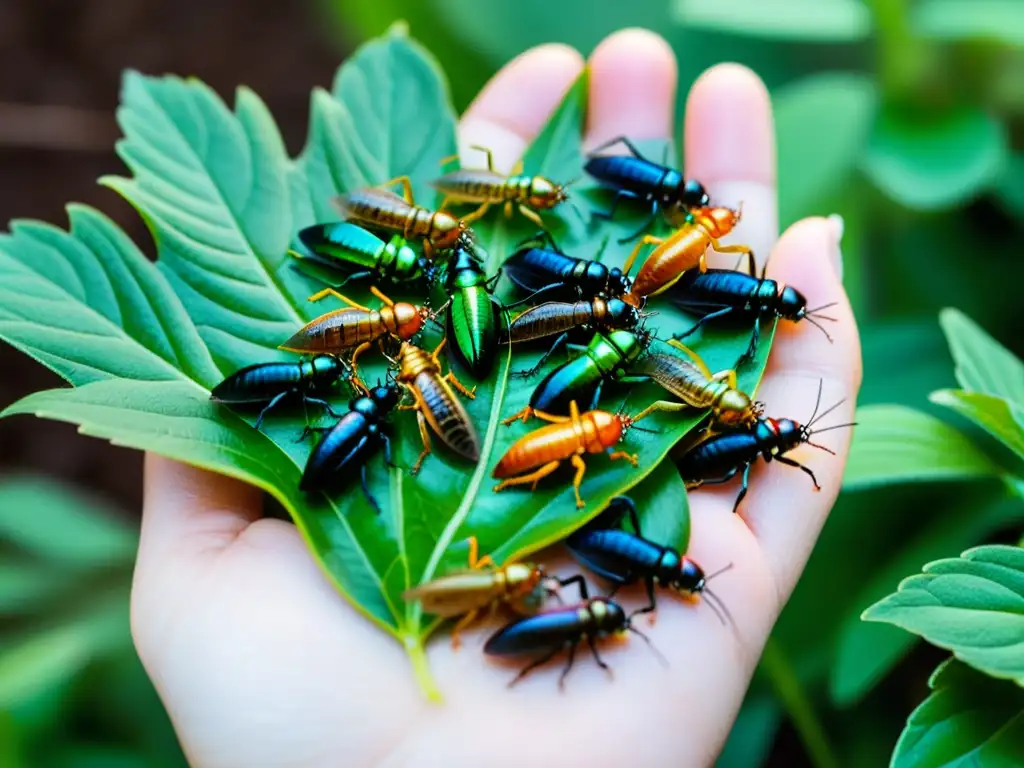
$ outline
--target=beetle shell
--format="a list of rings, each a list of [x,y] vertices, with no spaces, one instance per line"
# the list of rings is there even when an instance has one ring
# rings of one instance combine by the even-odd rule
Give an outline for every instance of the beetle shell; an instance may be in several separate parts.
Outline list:
[[[296,387],[310,390],[329,385],[345,373],[343,364],[335,358],[325,355],[320,355],[308,361],[257,364],[240,369],[212,389],[211,400],[227,403],[258,403],[267,402],[283,391]]]
[[[579,641],[584,635],[599,638],[625,631],[628,625],[626,614],[620,606],[608,599],[598,597],[577,605],[544,612],[521,619],[502,628],[488,639],[484,647],[485,654],[497,656],[507,656],[548,651]]]
[[[348,470],[355,470],[363,465],[367,459],[377,448],[380,442],[379,425],[372,421],[363,413],[353,410],[345,414],[335,426],[331,428],[317,445],[308,460],[299,485],[301,491],[319,490],[347,480]]]

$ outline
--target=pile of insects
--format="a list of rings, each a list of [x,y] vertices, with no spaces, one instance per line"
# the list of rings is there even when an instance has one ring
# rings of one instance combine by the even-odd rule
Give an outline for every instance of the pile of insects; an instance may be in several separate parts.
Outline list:
[[[620,206],[641,206],[651,213],[622,269],[605,267],[594,255],[562,252],[540,214],[570,202],[565,183],[534,175],[496,173],[486,148],[487,168],[453,170],[433,182],[445,199],[436,211],[416,204],[408,177],[337,197],[339,220],[317,224],[297,233],[304,250],[290,253],[296,268],[335,280],[309,299],[335,298],[343,305],[312,320],[279,346],[300,356],[293,362],[269,362],[240,369],[214,388],[211,399],[230,406],[260,407],[256,428],[278,407],[316,405],[336,421],[330,426],[307,426],[298,439],[319,435],[300,480],[303,492],[339,493],[358,480],[373,510],[381,511],[367,478],[367,464],[378,454],[393,467],[391,415],[398,410],[414,411],[422,451],[406,473],[416,476],[439,440],[453,461],[479,462],[481,438],[463,403],[492,372],[505,345],[549,344],[536,365],[511,375],[531,384],[545,369],[526,406],[502,422],[526,430],[493,466],[494,492],[535,487],[562,467],[569,469],[577,507],[584,507],[583,483],[593,454],[638,466],[639,456],[618,447],[649,415],[705,408],[711,415],[704,430],[675,453],[677,465],[688,489],[742,477],[734,513],[747,493],[750,468],[760,458],[802,469],[818,487],[813,471],[786,455],[811,440],[821,401],[807,424],[764,416],[764,406],[739,389],[735,370],[713,371],[681,341],[709,323],[737,323],[753,329],[742,361],[757,353],[759,320],[809,321],[828,334],[800,291],[758,274],[750,247],[720,244],[740,220],[739,210],[713,204],[702,183],[644,157],[626,137],[619,137],[587,157],[585,173],[614,193],[610,209],[591,212],[591,222],[612,220]],[[451,642],[484,611],[506,606],[520,617],[487,640],[483,652],[499,656],[530,654],[536,656],[511,683],[568,648],[567,674],[578,645],[585,639],[598,665],[606,668],[594,641],[613,634],[639,633],[633,617],[656,610],[655,585],[693,599],[701,595],[724,624],[730,619],[726,606],[706,587],[711,575],[681,553],[643,538],[633,500],[621,495],[564,542],[576,560],[614,586],[608,596],[590,597],[581,574],[558,580],[529,562],[494,564],[470,537],[468,566],[405,592],[429,614],[455,620]],[[537,236],[521,243],[495,274],[488,275],[471,227],[494,206],[522,216],[538,228]],[[603,385],[654,382],[673,398],[653,401],[634,414],[600,409]],[[645,326],[658,301],[670,301],[698,319],[689,330],[663,340]],[[612,598],[619,586],[643,582],[649,603],[631,616]],[[386,380],[370,386],[361,375],[360,361],[373,354],[387,362]],[[362,280],[381,304],[367,307],[344,295],[345,285]],[[741,256],[736,270],[710,269],[705,261],[708,250]],[[346,412],[337,412],[326,397],[340,381],[354,393]],[[503,274],[522,297],[505,304],[493,292]],[[421,303],[392,301],[384,291],[394,286],[423,295]],[[673,230],[664,238],[645,233],[660,214]],[[423,333],[432,326],[441,342],[421,347]],[[461,217],[451,210],[470,204],[478,206]],[[574,605],[566,601],[567,587],[579,591]],[[556,353],[563,349],[574,354],[559,364]]]

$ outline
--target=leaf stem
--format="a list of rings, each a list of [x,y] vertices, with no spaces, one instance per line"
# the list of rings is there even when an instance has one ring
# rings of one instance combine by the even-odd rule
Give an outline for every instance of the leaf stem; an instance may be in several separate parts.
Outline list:
[[[430,669],[422,640],[414,635],[406,634],[403,638],[404,645],[413,667],[414,675],[421,691],[428,700],[434,703],[441,703],[443,698]]]
[[[774,639],[768,638],[760,663],[778,698],[787,712],[815,768],[839,768],[840,764],[830,743],[824,727],[817,715],[805,689],[788,658]]]

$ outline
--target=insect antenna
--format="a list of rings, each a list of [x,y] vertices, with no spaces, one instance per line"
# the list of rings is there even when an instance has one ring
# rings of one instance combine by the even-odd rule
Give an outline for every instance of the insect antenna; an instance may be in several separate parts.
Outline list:
[[[815,430],[813,434],[817,434],[837,429],[856,426],[858,422],[850,422],[831,426],[817,430]]]
[[[655,647],[649,637],[633,626],[631,620],[627,620],[627,629],[631,632],[639,636],[643,639],[647,646],[659,661],[659,662],[663,667],[668,668],[670,664],[666,657]]]
[[[834,301],[829,303],[825,304],[813,309],[806,311],[806,314],[817,314],[821,311],[835,306],[840,302]]]
[[[809,446],[817,448],[826,452],[834,456],[836,455],[835,451],[827,447],[813,442],[807,439],[805,442]]]
[[[809,315],[805,315],[805,319],[810,323],[821,331],[830,343],[835,343],[832,337],[822,325],[812,316],[808,314]]]
[[[704,594],[708,606],[716,614],[723,626],[734,625],[734,621],[731,613],[721,599],[712,591],[705,589]]]
[[[709,575],[705,577],[704,581],[706,582],[730,570],[734,567],[734,563],[730,563]]]
[[[845,402],[845,398],[843,398],[819,415],[815,417],[812,414],[812,419],[807,424],[808,428],[812,427],[815,423],[828,415]]]
[[[819,387],[816,398],[815,405],[810,418],[807,423],[808,428],[809,427],[814,424],[820,406],[823,390],[823,379],[819,379]]]

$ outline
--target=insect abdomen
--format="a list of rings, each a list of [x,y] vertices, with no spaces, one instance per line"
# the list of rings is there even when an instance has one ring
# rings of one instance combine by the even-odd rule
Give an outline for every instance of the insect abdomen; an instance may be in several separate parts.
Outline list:
[[[368,419],[362,414],[350,411],[329,431],[313,451],[306,465],[300,484],[300,490],[306,491],[325,487],[348,479],[341,476],[346,468],[361,465],[364,458],[373,448]]]
[[[649,376],[665,389],[688,405],[699,409],[714,406],[714,393],[706,389],[709,381],[697,367],[685,360],[673,355],[654,353],[644,357],[636,371]]]
[[[480,451],[479,440],[468,414],[444,381],[435,373],[425,370],[416,376],[414,384],[422,399],[424,415],[430,422],[436,433],[447,446],[457,453],[472,461],[478,460]]]

